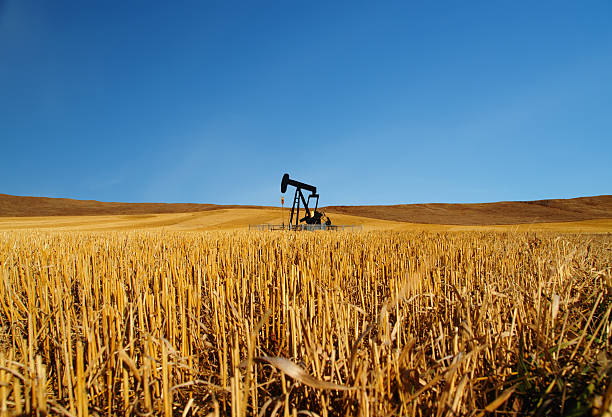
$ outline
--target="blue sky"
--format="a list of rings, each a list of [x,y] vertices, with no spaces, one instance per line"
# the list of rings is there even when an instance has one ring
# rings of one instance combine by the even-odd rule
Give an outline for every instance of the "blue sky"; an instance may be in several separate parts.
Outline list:
[[[279,182],[283,173],[318,186],[322,205],[439,202],[479,202],[572,197],[612,193],[612,3],[608,1],[421,1],[320,1],[233,2],[65,1],[0,0],[0,193],[131,202],[188,202],[279,205]]]

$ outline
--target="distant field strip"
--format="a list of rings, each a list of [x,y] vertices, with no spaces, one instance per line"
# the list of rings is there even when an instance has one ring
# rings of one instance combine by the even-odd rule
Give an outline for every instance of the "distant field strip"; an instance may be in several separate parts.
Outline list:
[[[466,226],[579,222],[587,220],[612,220],[612,195],[601,196],[533,201],[522,201],[469,204],[416,204],[361,206],[332,206],[323,208],[332,218],[335,224],[351,224],[344,220],[363,219],[359,223],[371,225],[375,228],[386,223],[375,223],[375,221],[415,224],[448,225]],[[132,219],[153,214],[177,214],[194,213],[198,219],[203,220],[203,212],[214,216],[203,222],[203,227],[229,228],[247,223],[257,224],[270,217],[280,220],[280,208],[256,206],[225,206],[210,204],[172,203],[117,203],[56,198],[24,197],[0,194],[0,218],[85,216],[98,218],[108,216],[133,215]],[[170,226],[181,223],[188,227],[190,222],[169,216],[158,218],[163,222],[167,222]],[[221,220],[225,213],[241,214],[242,220],[229,218],[227,223]],[[143,222],[142,227],[148,227],[147,222]]]
[[[88,231],[152,230],[184,231],[229,230],[246,230],[250,224],[280,224],[283,220],[280,209],[221,209],[202,212],[140,215],[73,216],[25,217],[0,217],[0,230],[21,230],[26,229]],[[330,214],[334,224],[363,225],[363,230],[430,231],[477,231],[496,230],[519,231],[546,231],[576,233],[612,233],[612,219],[604,219],[569,222],[508,225],[473,226],[423,224],[402,222],[339,214]],[[283,221],[287,222],[288,214],[286,210]]]

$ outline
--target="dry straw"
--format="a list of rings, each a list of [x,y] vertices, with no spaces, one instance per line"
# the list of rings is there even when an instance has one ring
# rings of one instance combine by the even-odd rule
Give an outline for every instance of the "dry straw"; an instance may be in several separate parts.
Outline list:
[[[516,233],[287,233],[283,232],[229,233],[104,232],[94,233],[25,231],[0,233],[0,415],[49,414],[81,417],[111,415],[215,416],[448,415],[596,413],[610,413],[611,272],[612,240],[609,236],[531,235]]]

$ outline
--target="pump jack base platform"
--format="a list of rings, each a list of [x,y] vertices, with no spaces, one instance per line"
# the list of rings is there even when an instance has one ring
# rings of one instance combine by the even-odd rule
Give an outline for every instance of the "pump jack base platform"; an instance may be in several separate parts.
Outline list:
[[[249,226],[249,230],[260,231],[279,231],[283,230],[300,231],[363,231],[363,225],[337,225],[315,224],[312,225],[308,224],[291,225],[287,224],[254,224]]]

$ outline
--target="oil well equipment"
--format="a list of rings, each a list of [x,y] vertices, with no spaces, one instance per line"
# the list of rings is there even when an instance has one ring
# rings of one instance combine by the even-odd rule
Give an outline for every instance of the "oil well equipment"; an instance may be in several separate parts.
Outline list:
[[[249,225],[249,230],[257,230],[261,231],[270,230],[307,230],[311,231],[320,230],[330,230],[341,231],[346,230],[351,231],[364,229],[361,225],[332,225],[331,219],[318,209],[319,195],[315,186],[290,178],[289,174],[285,173],[282,178],[280,190],[282,194],[286,193],[289,186],[295,187],[295,191],[293,201],[289,222],[287,225],[283,224],[259,224]],[[303,209],[304,216],[300,218],[300,211]],[[281,198],[282,203],[284,206],[284,198]]]
[[[289,224],[290,227],[299,227],[299,223],[304,223],[310,225],[321,225],[323,222],[323,216],[327,217],[324,223],[327,226],[331,226],[331,219],[323,213],[317,210],[318,206],[319,196],[316,186],[310,185],[290,178],[289,174],[285,173],[282,178],[281,183],[281,193],[285,193],[289,185],[295,187],[295,191]],[[300,203],[302,203],[305,211],[305,216],[300,219]],[[306,200],[302,191],[303,189],[310,192]],[[310,208],[311,199],[315,201],[315,205],[313,211]],[[293,221],[295,216],[295,226]]]

